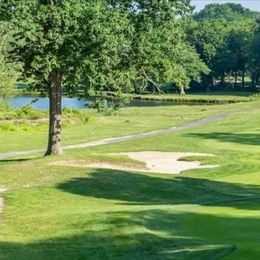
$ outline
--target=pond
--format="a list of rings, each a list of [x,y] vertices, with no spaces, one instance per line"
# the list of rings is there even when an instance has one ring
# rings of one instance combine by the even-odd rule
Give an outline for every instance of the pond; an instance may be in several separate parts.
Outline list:
[[[21,95],[13,97],[4,99],[4,101],[10,103],[13,108],[19,108],[26,105],[32,105],[35,109],[42,110],[47,110],[49,107],[49,101],[47,97],[39,97],[31,95]],[[88,109],[88,103],[95,101],[95,98],[86,98],[68,97],[64,96],[62,99],[62,107],[69,107],[77,109]],[[133,100],[124,106],[131,107],[153,106],[172,105],[176,105],[178,104],[174,102],[161,101],[145,100]],[[179,103],[178,103],[179,106],[181,104]]]
[[[10,103],[10,105],[14,108],[19,108],[28,105],[32,105],[35,109],[42,110],[47,110],[49,107],[49,99],[46,97],[41,97],[25,95],[23,96],[17,96],[9,98],[7,98],[3,101]],[[80,99],[75,97],[71,98],[67,97],[63,97],[62,102],[62,107],[80,108],[81,109],[87,108],[87,103],[91,100],[84,99]]]

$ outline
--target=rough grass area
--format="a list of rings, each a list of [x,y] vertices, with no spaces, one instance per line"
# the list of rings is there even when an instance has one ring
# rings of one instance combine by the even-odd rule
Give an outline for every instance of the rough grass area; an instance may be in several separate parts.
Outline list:
[[[218,259],[225,256],[225,259],[260,259],[260,238],[259,234],[260,224],[260,144],[259,140],[260,102],[253,102],[240,105],[221,106],[222,110],[239,108],[239,111],[216,123],[179,133],[99,147],[67,151],[63,158],[24,158],[4,161],[0,162],[0,187],[9,189],[0,195],[5,198],[5,208],[0,221],[0,259],[155,259]],[[63,167],[50,165],[52,161],[71,159],[85,159],[104,162],[134,163],[124,157],[110,155],[112,153],[149,150],[164,151],[214,153],[216,157],[199,157],[203,163],[220,165],[213,169],[200,169],[187,171],[178,176],[151,174],[109,170]],[[199,111],[181,107],[163,108],[122,110],[117,118],[111,117],[103,119],[109,122],[114,120],[116,127],[128,112],[128,120],[144,120],[142,131],[148,123],[148,111],[158,118],[165,118],[184,113],[186,118],[194,118]],[[18,132],[16,136],[24,139],[32,134]],[[118,135],[117,128],[111,128],[111,135]],[[124,134],[128,134],[134,129],[124,127]],[[25,149],[21,142],[17,149]],[[106,136],[105,124],[101,125]],[[158,127],[163,125],[163,120],[158,123]],[[190,157],[185,160],[193,160],[197,157]],[[101,130],[97,130],[97,134],[101,137]]]

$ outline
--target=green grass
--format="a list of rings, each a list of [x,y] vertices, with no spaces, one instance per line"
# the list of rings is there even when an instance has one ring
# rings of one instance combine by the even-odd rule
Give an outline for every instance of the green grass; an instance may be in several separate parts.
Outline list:
[[[3,194],[6,205],[0,224],[0,259],[217,259],[224,257],[228,259],[260,259],[259,236],[260,222],[260,156],[259,143],[260,102],[249,103],[226,106],[209,107],[207,113],[212,113],[217,110],[235,109],[239,111],[218,122],[210,125],[176,134],[148,138],[105,146],[67,151],[63,157],[25,159],[0,162],[0,185],[10,189]],[[219,168],[190,170],[176,176],[107,170],[49,166],[50,162],[69,159],[83,159],[123,163],[132,163],[128,159],[107,154],[125,151],[142,151],[145,150],[203,152],[216,154],[218,156],[201,158],[203,163],[218,164]],[[101,124],[95,138],[110,135],[125,134],[168,125],[173,116],[183,114],[189,119],[202,116],[194,107],[170,107],[123,109],[117,117],[104,117],[106,124],[97,121],[93,131]],[[121,132],[117,130],[127,115],[127,120],[137,120],[138,129],[124,127]],[[149,118],[152,126],[146,126],[149,121],[147,117],[151,114],[159,120],[158,126]],[[108,134],[104,129],[107,125],[111,127]],[[24,144],[20,143],[17,149],[24,149]],[[24,140],[31,133],[23,133]],[[143,126],[139,121],[144,119]],[[186,160],[196,159],[190,157]]]
[[[186,94],[188,95],[182,96],[178,94],[151,94],[133,95],[129,95],[135,99],[146,100],[168,101],[188,103],[196,102],[201,103],[229,103],[246,102],[254,100],[254,99],[258,96],[253,93],[249,92],[214,92],[210,93],[188,93]]]
[[[71,144],[96,140],[112,137],[122,136],[139,133],[171,127],[204,117],[222,110],[223,108],[232,109],[232,106],[226,106],[220,107],[219,105],[211,106],[194,106],[190,110],[190,106],[185,105],[181,106],[150,107],[132,108],[125,108],[120,110],[116,115],[108,116],[104,116],[92,110],[83,110],[78,114],[74,113],[70,114],[64,113],[63,136],[63,144]],[[13,122],[13,120],[5,120],[0,123],[0,152],[4,152],[17,150],[44,149],[47,141],[48,125],[48,120],[44,121],[40,121],[32,126],[31,121],[24,118],[22,122]],[[43,114],[42,119],[47,114]]]

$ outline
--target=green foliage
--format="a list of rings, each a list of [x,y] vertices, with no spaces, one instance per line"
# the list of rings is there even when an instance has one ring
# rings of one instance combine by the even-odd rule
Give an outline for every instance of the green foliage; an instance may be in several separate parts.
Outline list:
[[[98,113],[101,113],[107,116],[114,115],[116,112],[120,107],[120,103],[118,102],[110,102],[105,98],[98,98],[95,102],[91,103],[91,102],[88,103],[88,107],[94,109],[96,109]]]
[[[0,97],[5,97],[9,95],[14,93],[15,89],[15,85],[18,75],[17,70],[17,66],[10,62],[7,58],[7,52],[10,46],[9,47],[9,43],[11,36],[10,27],[8,23],[0,21]]]
[[[50,76],[53,71],[59,71],[62,76],[62,85],[71,93],[78,84],[84,84],[90,88],[94,86],[96,89],[109,88],[113,88],[118,89],[129,82],[129,71],[126,67],[127,46],[129,46],[129,41],[131,33],[131,28],[124,12],[117,11],[116,9],[111,9],[106,1],[90,2],[77,0],[48,2],[35,0],[27,2],[16,0],[2,2],[0,6],[5,14],[9,16],[17,32],[14,36],[13,46],[16,56],[24,65],[24,76],[33,78],[36,86],[40,89],[45,89],[49,87]]]
[[[16,113],[17,113],[18,118],[27,118],[33,120],[35,120],[41,118],[41,113],[40,113],[36,110],[30,105],[26,105],[18,109]]]
[[[225,21],[229,21],[242,20],[251,17],[251,18],[256,16],[256,12],[251,11],[250,9],[244,8],[241,4],[229,3],[220,4],[216,3],[206,5],[206,7],[198,13],[195,14],[194,17],[197,20],[211,20],[220,19]]]
[[[44,118],[47,116],[47,112],[34,109],[31,105],[27,105],[17,109],[13,109],[9,103],[4,102],[0,102],[0,120],[19,120],[23,119],[28,120],[35,120]]]
[[[134,64],[134,68],[137,74],[139,80],[142,80],[144,85],[151,84],[157,88],[156,91],[160,90],[160,84],[167,82],[172,82],[178,86],[176,87],[188,86],[191,80],[199,80],[201,72],[207,73],[207,68],[200,60],[194,49],[186,43],[182,28],[178,22],[174,21],[168,21],[158,26],[147,23],[146,28],[135,33],[136,37],[134,41],[134,56],[133,60],[139,60]]]
[[[0,111],[1,113],[11,111],[12,109],[11,105],[9,103],[5,102],[0,102]]]
[[[251,69],[251,55],[250,57],[253,35],[256,25],[255,19],[256,13],[242,7],[243,6],[232,4],[213,4],[208,6],[198,14],[195,15],[195,21],[189,20],[185,26],[187,33],[187,37],[190,43],[196,47],[196,49],[200,56],[210,69],[211,73],[207,76],[203,77],[203,85],[213,87],[215,78],[223,85],[226,84],[225,78],[229,77],[233,78],[234,86],[237,86],[238,77],[241,77],[242,87],[245,87],[245,78],[249,73]]]

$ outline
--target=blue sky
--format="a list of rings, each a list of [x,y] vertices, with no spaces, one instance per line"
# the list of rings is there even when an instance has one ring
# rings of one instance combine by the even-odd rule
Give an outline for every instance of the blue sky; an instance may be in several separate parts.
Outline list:
[[[238,3],[244,6],[245,7],[249,8],[253,10],[260,11],[260,0],[228,0],[230,1],[222,0],[191,0],[192,5],[196,6],[196,9],[197,11],[203,9],[205,5],[212,3],[225,3],[227,2]]]

